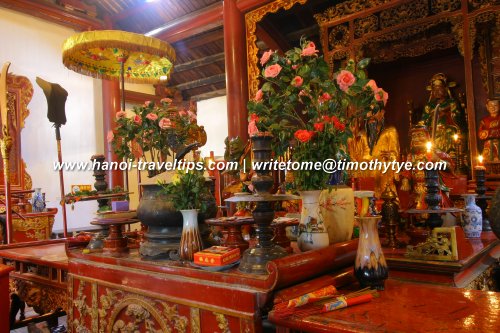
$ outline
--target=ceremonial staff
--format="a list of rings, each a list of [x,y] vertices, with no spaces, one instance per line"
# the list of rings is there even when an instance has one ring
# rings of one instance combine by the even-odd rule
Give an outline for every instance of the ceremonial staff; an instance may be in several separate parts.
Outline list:
[[[54,123],[57,144],[58,160],[60,166],[62,166],[62,159],[61,140],[60,127],[66,123],[65,108],[65,103],[68,95],[67,91],[58,84],[49,82],[48,82],[38,77],[36,79],[37,84],[42,88],[47,99],[48,107],[47,116],[50,122]],[[59,170],[60,189],[63,218],[64,237],[67,238],[67,221],[65,199],[64,182],[63,171],[61,167]]]

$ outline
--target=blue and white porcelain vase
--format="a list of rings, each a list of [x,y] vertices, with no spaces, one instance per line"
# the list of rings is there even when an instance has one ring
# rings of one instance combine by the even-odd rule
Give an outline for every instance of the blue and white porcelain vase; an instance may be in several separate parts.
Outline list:
[[[475,204],[475,198],[478,194],[464,194],[465,206],[463,218],[463,228],[466,238],[480,238],[482,230],[482,209]]]
[[[44,197],[41,191],[41,188],[35,188],[35,192],[33,193],[32,200],[32,211],[35,212],[43,212],[46,206],[45,203]]]

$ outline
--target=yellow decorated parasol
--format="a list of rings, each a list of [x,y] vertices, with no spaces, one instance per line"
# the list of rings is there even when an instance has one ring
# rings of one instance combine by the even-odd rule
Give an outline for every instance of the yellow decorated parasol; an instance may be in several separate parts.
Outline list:
[[[121,79],[121,110],[125,110],[124,82],[141,83],[154,83],[167,80],[176,58],[174,49],[166,42],[155,38],[129,32],[114,30],[99,30],[83,32],[70,37],[63,43],[63,64],[68,68],[76,72],[96,78],[112,80]],[[128,189],[128,177],[126,177],[126,189]]]
[[[122,84],[122,109],[124,109],[124,81],[136,83],[155,83],[167,79],[175,60],[175,51],[167,42],[154,38],[129,32],[114,30],[100,30],[83,32],[68,38],[63,45],[63,64],[68,68],[76,72],[93,77],[111,80],[120,79]]]

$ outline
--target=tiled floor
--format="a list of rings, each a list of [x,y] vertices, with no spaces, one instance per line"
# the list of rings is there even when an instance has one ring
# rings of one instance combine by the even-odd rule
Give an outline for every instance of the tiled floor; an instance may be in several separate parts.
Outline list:
[[[31,308],[27,308],[25,312],[25,316],[26,318],[38,315],[32,310],[34,309]],[[58,318],[58,324],[67,327],[67,316],[63,316]],[[9,331],[12,333],[28,333],[28,329],[27,327],[24,327],[20,328],[13,330]]]

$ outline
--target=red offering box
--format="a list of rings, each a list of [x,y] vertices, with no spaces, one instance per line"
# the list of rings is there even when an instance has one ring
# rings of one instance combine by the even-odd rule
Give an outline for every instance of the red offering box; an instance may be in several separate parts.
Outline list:
[[[209,266],[224,266],[232,263],[240,259],[240,248],[233,248],[218,246],[213,246],[203,250],[194,254],[194,263],[198,265]]]

